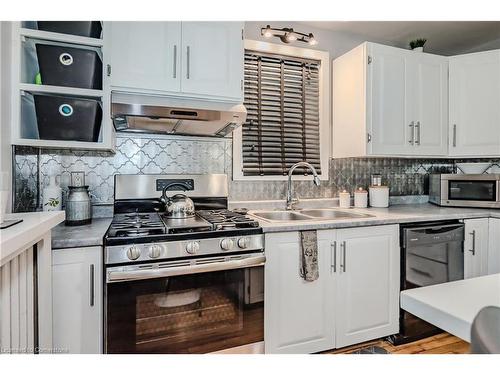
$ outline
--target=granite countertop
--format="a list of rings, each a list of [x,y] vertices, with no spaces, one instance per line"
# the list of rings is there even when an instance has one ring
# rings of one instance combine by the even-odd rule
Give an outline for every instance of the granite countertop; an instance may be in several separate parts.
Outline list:
[[[492,217],[500,219],[500,211],[487,209],[441,207],[428,203],[420,204],[406,204],[394,205],[387,208],[357,208],[343,209],[334,206],[330,207],[342,210],[348,210],[354,213],[363,213],[372,215],[372,217],[339,219],[318,219],[299,221],[288,221],[272,222],[256,217],[265,232],[279,232],[318,229],[327,229],[381,225],[444,220],[480,218]],[[81,226],[70,227],[60,224],[52,230],[52,249],[96,246],[103,246],[103,237],[111,222],[112,218],[98,218],[92,220],[92,224]],[[261,210],[252,210],[248,214],[257,213]],[[322,205],[324,209],[329,206]]]
[[[63,223],[59,225],[52,230],[52,249],[73,248],[82,247],[99,246],[103,246],[103,238],[111,222],[112,218],[96,218],[92,220],[91,224],[79,226],[67,226]]]
[[[470,208],[461,208],[441,207],[428,203],[423,204],[409,204],[397,205],[386,208],[365,208],[361,209],[357,208],[343,209],[336,207],[331,207],[341,210],[348,210],[354,213],[364,213],[372,215],[372,217],[322,220],[315,219],[311,220],[272,222],[256,217],[262,227],[264,232],[278,232],[302,230],[317,229],[327,229],[379,225],[444,220],[463,219],[493,217],[500,218],[500,212],[497,210]],[[249,212],[250,214],[259,212],[259,210]]]

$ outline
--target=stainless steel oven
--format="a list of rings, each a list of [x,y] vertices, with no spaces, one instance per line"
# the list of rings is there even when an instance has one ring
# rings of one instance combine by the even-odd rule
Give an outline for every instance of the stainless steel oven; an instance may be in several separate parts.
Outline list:
[[[470,207],[489,208],[500,208],[500,174],[431,174],[429,184],[429,201],[440,206]]]
[[[263,346],[264,292],[264,266],[265,258],[262,252],[182,260],[174,260],[157,263],[119,266],[106,268],[106,353],[205,353],[229,350],[237,352],[260,352],[259,346]]]

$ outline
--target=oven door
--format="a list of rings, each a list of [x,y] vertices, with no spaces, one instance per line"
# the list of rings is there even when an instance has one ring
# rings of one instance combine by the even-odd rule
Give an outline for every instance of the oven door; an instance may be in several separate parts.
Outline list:
[[[107,353],[206,353],[229,349],[263,341],[263,326],[264,306],[263,297],[264,279],[263,267],[266,258],[260,253],[213,258],[207,258],[108,268],[106,274],[106,340],[105,345]]]

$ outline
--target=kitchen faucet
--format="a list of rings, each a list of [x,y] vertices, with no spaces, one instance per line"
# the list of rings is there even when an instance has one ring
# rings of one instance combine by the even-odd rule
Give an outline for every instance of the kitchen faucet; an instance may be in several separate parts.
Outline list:
[[[306,167],[312,171],[313,175],[313,181],[316,186],[320,186],[320,180],[318,175],[314,167],[310,163],[302,161],[295,164],[289,169],[288,174],[287,190],[286,199],[286,210],[294,210],[293,206],[298,202],[298,198],[292,198],[292,175],[294,170],[299,167]]]

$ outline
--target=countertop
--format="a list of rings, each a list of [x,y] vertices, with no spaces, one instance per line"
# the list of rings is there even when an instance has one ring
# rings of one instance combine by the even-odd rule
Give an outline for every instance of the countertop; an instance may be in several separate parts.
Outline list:
[[[60,223],[65,220],[65,211],[53,211],[51,212],[40,212],[20,213],[10,214],[6,215],[6,219],[22,219],[22,222],[5,229],[0,230],[0,264],[3,264],[17,255],[37,242],[49,231]]]
[[[490,306],[500,306],[500,274],[491,275],[474,278],[407,290],[401,292],[401,308],[444,330],[469,342],[471,327],[474,318],[483,307]]]
[[[440,207],[427,203],[421,204],[404,204],[391,206],[387,208],[366,208],[360,209],[356,208],[344,209],[335,206],[330,208],[351,211],[355,213],[366,213],[374,216],[365,218],[354,218],[330,220],[317,220],[272,222],[256,217],[265,232],[278,232],[317,229],[328,229],[352,227],[393,224],[441,220],[463,219],[493,217],[500,218],[500,210]],[[93,220],[91,224],[82,226],[70,227],[61,224],[52,230],[52,247],[55,249],[94,246],[103,246],[103,237],[111,222],[111,218],[99,218]],[[250,214],[259,212],[259,210],[252,210]]]
[[[327,229],[364,226],[395,224],[430,221],[460,219],[480,218],[491,217],[500,218],[500,210],[469,208],[461,208],[441,207],[428,203],[422,204],[408,204],[396,205],[385,208],[353,208],[345,209],[337,207],[331,207],[341,210],[346,210],[356,213],[366,213],[374,216],[363,218],[353,218],[330,220],[317,219],[311,220],[272,222],[256,217],[261,225],[264,232],[277,232],[316,229]],[[259,212],[259,210],[249,212],[250,214]]]
[[[103,246],[103,237],[107,230],[111,222],[112,218],[97,218],[92,220],[91,224],[79,226],[66,226],[63,222],[52,230],[52,248],[54,249],[99,246]]]

